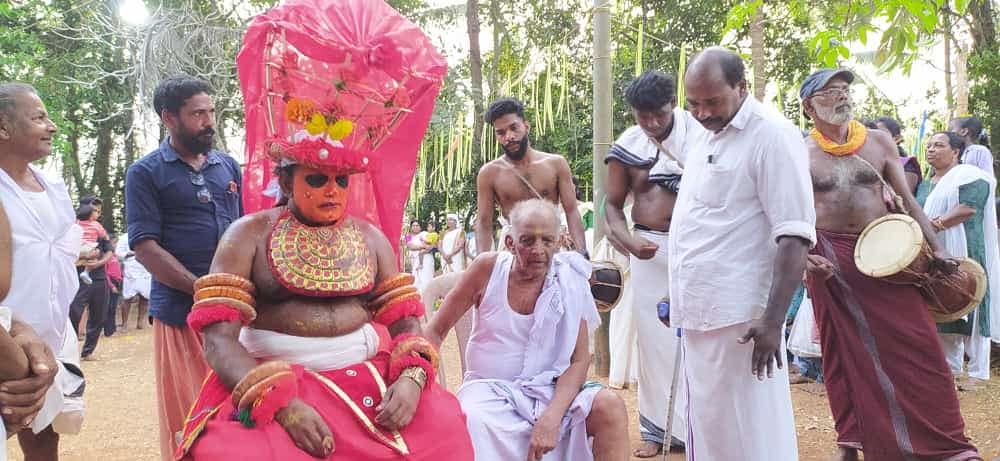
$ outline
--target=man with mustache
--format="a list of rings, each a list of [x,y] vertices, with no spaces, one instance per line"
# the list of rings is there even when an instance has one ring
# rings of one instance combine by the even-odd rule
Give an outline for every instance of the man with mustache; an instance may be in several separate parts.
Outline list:
[[[538,198],[562,205],[575,249],[588,257],[582,219],[578,210],[571,170],[566,159],[560,155],[542,152],[532,148],[529,141],[530,125],[524,118],[524,105],[514,98],[502,98],[491,103],[486,113],[486,120],[494,129],[495,138],[504,151],[504,155],[484,165],[477,174],[477,215],[475,227],[477,254],[493,250],[493,227],[494,207],[499,205],[503,217],[507,219],[510,211],[516,203],[529,199]]]
[[[161,82],[155,90],[153,106],[169,134],[158,148],[129,167],[126,179],[126,214],[130,246],[139,262],[153,275],[148,314],[153,318],[154,356],[159,404],[161,457],[170,460],[175,449],[175,434],[182,429],[186,413],[195,399],[209,367],[202,357],[200,337],[186,326],[186,318],[193,302],[194,280],[207,273],[220,238],[229,225],[243,214],[240,196],[241,173],[239,164],[231,156],[212,148],[215,131],[215,111],[209,85],[202,80],[187,76],[177,76]]]
[[[866,459],[891,460],[917,459],[956,460],[981,459],[965,435],[954,383],[926,303],[914,286],[888,283],[859,273],[853,257],[859,234],[873,221],[892,212],[908,213],[918,222],[934,253],[934,265],[941,265],[949,257],[936,236],[936,232],[911,193],[898,159],[897,147],[889,134],[880,130],[868,130],[854,119],[850,85],[855,77],[849,70],[821,69],[807,77],[799,90],[804,112],[816,124],[807,139],[816,215],[817,243],[809,255],[807,284],[820,330],[824,379],[837,433],[838,460],[857,460],[862,450]],[[906,210],[899,210],[894,195],[899,195]]]
[[[705,50],[692,60],[684,77],[688,107],[692,116],[706,129],[691,134],[669,234],[670,325],[682,329],[683,365],[688,387],[688,433],[686,448],[689,459],[728,460],[796,460],[798,456],[788,376],[782,365],[785,349],[783,338],[785,316],[805,268],[807,250],[815,240],[813,208],[806,151],[800,131],[782,115],[749,96],[742,58],[728,50],[716,47]]]

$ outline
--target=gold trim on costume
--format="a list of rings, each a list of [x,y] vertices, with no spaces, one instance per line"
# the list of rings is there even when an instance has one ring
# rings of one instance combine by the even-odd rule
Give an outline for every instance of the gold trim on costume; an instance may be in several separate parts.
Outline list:
[[[376,271],[375,256],[366,244],[364,235],[354,222],[348,221],[333,226],[315,227],[300,223],[291,213],[286,211],[278,218],[271,231],[268,242],[268,256],[272,272],[281,284],[295,293],[312,296],[330,296],[359,294],[369,291],[374,284]]]
[[[404,439],[399,431],[392,431],[394,441],[387,437],[377,428],[373,422],[339,385],[327,378],[317,373],[310,371],[311,374],[330,389],[337,397],[341,399],[370,432],[381,442],[391,447],[403,455],[409,455],[409,449]],[[375,381],[379,387],[383,397],[386,389],[385,384],[380,375],[375,368],[370,362],[365,362]]]

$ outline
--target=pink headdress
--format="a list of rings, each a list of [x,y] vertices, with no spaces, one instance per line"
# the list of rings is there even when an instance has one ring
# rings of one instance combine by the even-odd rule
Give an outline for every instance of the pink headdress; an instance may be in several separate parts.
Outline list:
[[[435,99],[447,70],[445,61],[421,30],[381,0],[289,0],[252,20],[237,60],[246,113],[246,164],[244,174],[243,202],[248,213],[270,206],[262,191],[270,181],[274,164],[296,163],[331,172],[354,173],[347,213],[368,220],[379,226],[391,241],[398,240],[405,204],[415,169],[417,152],[433,111]]]

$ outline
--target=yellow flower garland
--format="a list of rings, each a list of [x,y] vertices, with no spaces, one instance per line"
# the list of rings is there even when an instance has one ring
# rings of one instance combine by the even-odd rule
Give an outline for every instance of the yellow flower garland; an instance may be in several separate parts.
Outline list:
[[[837,156],[843,156],[857,153],[864,144],[867,136],[867,129],[863,124],[856,120],[852,120],[848,126],[848,136],[846,144],[837,144],[827,138],[815,128],[810,131],[810,135],[819,145],[824,152]]]

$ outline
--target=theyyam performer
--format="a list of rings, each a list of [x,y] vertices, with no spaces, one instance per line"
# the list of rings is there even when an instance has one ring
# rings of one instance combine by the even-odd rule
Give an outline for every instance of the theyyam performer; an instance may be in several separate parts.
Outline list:
[[[247,111],[248,170],[244,186],[249,211],[261,208],[260,193],[272,161],[281,195],[279,206],[252,213],[234,223],[225,234],[208,275],[198,280],[189,326],[204,334],[205,356],[212,370],[188,419],[177,457],[193,459],[288,460],[326,459],[357,460],[472,460],[472,447],[457,399],[434,382],[439,353],[417,332],[424,307],[409,275],[398,273],[392,242],[398,239],[403,208],[415,167],[416,151],[427,126],[446,65],[421,31],[380,0],[289,1],[258,17],[250,24],[237,62]]]

